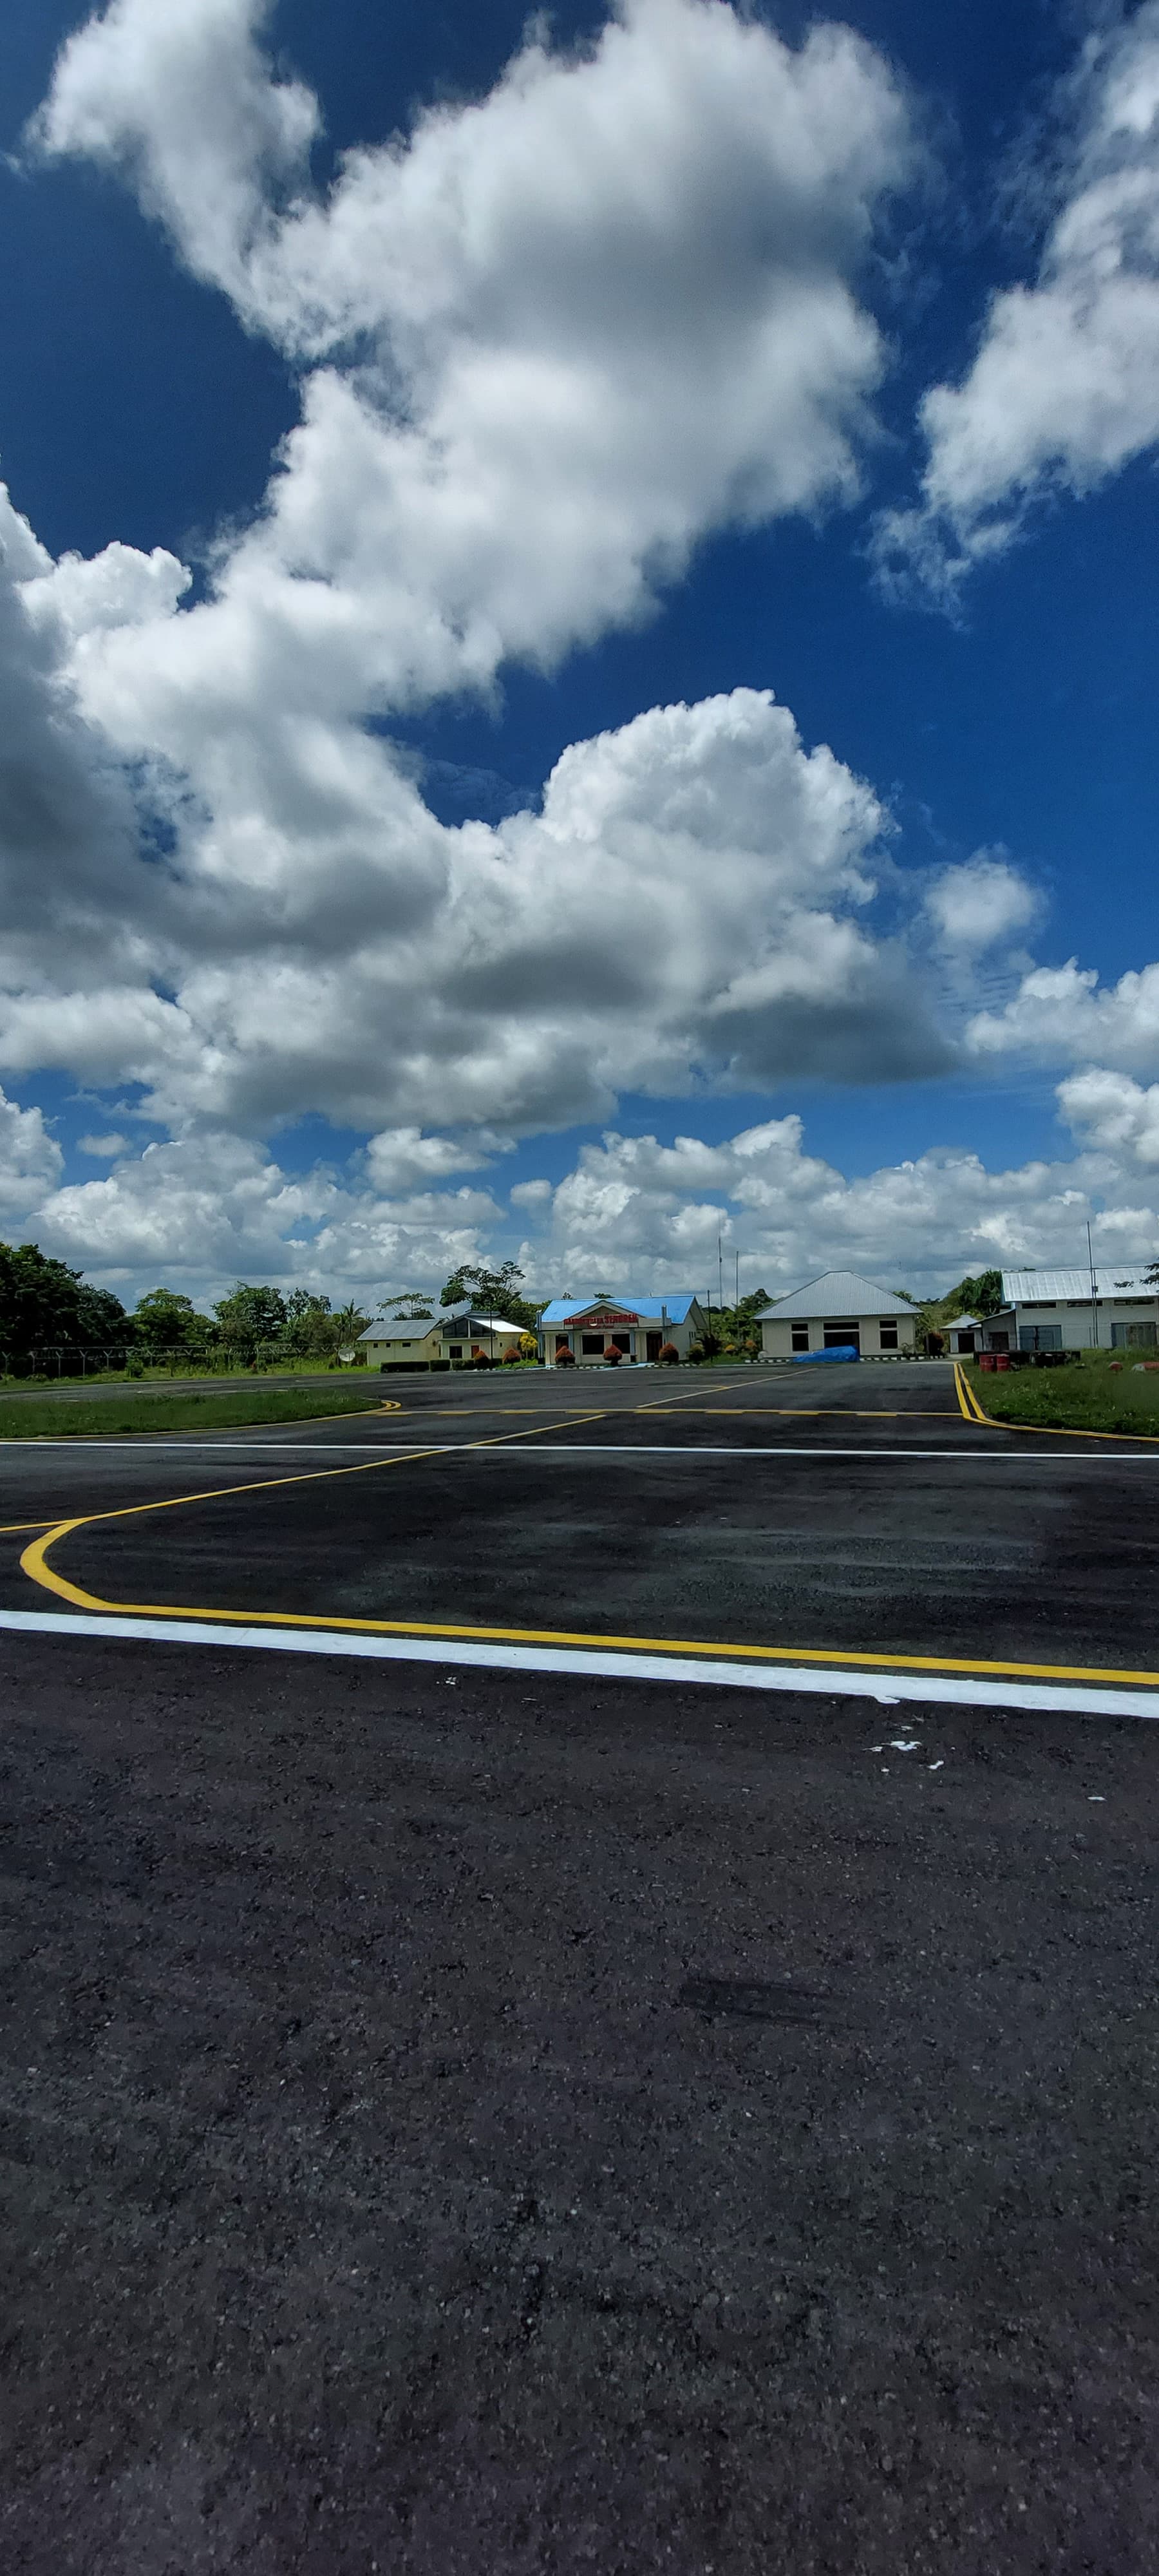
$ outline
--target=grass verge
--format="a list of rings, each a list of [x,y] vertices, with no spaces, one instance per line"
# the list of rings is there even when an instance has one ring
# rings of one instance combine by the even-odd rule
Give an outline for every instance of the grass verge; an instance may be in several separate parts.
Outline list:
[[[13,1439],[169,1432],[248,1426],[368,1412],[385,1401],[377,1382],[354,1389],[262,1390],[172,1395],[127,1390],[125,1397],[71,1403],[50,1398],[0,1402],[0,1438]]]
[[[1133,1364],[1139,1353],[1123,1352],[1121,1374],[1112,1370],[1111,1355],[1085,1353],[1063,1367],[1041,1371],[1025,1369],[1002,1373],[980,1372],[976,1365],[968,1365],[967,1375],[983,1411],[996,1421],[1052,1428],[1159,1435],[1159,1375],[1135,1370]]]

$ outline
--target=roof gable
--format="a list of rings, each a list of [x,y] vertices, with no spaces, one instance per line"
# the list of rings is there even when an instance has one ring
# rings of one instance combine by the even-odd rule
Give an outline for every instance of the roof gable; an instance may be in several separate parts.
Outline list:
[[[913,1317],[915,1310],[906,1300],[857,1274],[840,1270],[823,1274],[762,1311],[759,1321],[797,1317],[814,1319],[880,1316]]]
[[[582,1325],[585,1316],[608,1313],[646,1323],[662,1323],[665,1317],[670,1324],[683,1324],[697,1301],[697,1292],[673,1292],[660,1297],[643,1297],[630,1294],[611,1298],[589,1296],[578,1299],[564,1298],[553,1300],[544,1308],[540,1320],[543,1325]]]

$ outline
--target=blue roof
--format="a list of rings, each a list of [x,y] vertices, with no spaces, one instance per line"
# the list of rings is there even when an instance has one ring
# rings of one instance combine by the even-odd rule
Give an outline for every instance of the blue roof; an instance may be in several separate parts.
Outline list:
[[[555,1299],[545,1307],[541,1317],[542,1325],[557,1325],[578,1319],[591,1310],[601,1308],[632,1313],[644,1320],[661,1322],[665,1314],[670,1323],[683,1324],[697,1299],[697,1292],[671,1292],[662,1298],[627,1295],[606,1298],[589,1295],[580,1299]]]

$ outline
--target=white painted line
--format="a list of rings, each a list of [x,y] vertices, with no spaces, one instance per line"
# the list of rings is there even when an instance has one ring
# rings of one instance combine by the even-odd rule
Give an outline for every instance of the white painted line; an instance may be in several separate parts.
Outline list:
[[[373,1636],[323,1631],[248,1627],[207,1621],[0,1611],[0,1630],[76,1639],[90,1638],[448,1665],[591,1677],[689,1683],[787,1693],[864,1698],[891,1706],[908,1701],[1159,1721],[1159,1692],[990,1680],[970,1676],[918,1675],[885,1669],[870,1674],[841,1667],[741,1664],[678,1654],[670,1655]]]
[[[968,1463],[998,1459],[1019,1464],[1056,1462],[1097,1464],[1120,1463],[1119,1454],[1085,1451],[1072,1453],[1055,1450],[1036,1452],[1003,1447],[958,1449],[949,1447],[929,1448],[836,1447],[831,1445],[779,1443],[760,1447],[719,1444],[670,1444],[554,1443],[537,1440],[534,1448],[517,1451],[500,1444],[481,1446],[480,1454],[499,1457],[548,1455],[635,1456],[663,1459],[678,1456],[779,1459],[792,1456],[811,1459],[854,1458],[868,1462],[911,1458]],[[1159,1444],[1153,1451],[1125,1452],[1129,1463],[1159,1464]],[[454,1445],[472,1449],[477,1444],[463,1443]]]
[[[1106,1452],[1090,1450],[1068,1452],[1053,1448],[1039,1452],[1019,1447],[894,1447],[775,1443],[765,1445],[549,1442],[536,1438],[533,1447],[523,1445],[527,1436],[519,1433],[474,1441],[446,1442],[421,1441],[417,1435],[388,1441],[330,1444],[259,1441],[132,1440],[131,1448],[123,1440],[48,1439],[0,1441],[0,1445],[38,1454],[49,1449],[96,1450],[125,1457],[157,1450],[174,1455],[212,1454],[288,1458],[323,1456],[387,1457],[414,1452],[421,1457],[460,1454],[531,1459],[538,1456],[635,1457],[662,1460],[675,1457],[782,1459],[856,1459],[869,1463],[913,1459],[970,1464],[1000,1460],[1012,1465],[1083,1464],[1094,1466],[1127,1463],[1159,1465],[1159,1444],[1152,1450]]]

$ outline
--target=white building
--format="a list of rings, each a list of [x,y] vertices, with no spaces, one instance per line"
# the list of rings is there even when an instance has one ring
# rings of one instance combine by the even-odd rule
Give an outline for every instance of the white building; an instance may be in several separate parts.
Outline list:
[[[983,1348],[992,1351],[1079,1350],[1088,1348],[1152,1350],[1159,1342],[1159,1288],[1145,1278],[1146,1265],[1097,1265],[1093,1274],[1085,1269],[1002,1271],[1003,1310],[985,1321],[980,1338]]]
[[[829,1348],[855,1347],[863,1357],[894,1356],[915,1351],[916,1312],[904,1299],[855,1273],[828,1272],[762,1311],[760,1318],[764,1359],[790,1360]]]
[[[358,1339],[358,1356],[379,1369],[448,1366],[455,1361],[469,1361],[478,1355],[499,1361],[521,1339],[524,1328],[503,1318],[479,1316],[467,1309],[430,1317],[405,1320],[378,1320]]]

